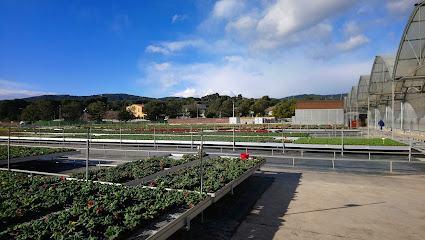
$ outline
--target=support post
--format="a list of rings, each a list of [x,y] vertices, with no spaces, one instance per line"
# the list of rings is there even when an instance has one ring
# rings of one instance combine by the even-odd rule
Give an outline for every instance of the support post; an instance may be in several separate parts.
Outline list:
[[[368,102],[367,111],[367,117],[368,121],[367,119],[368,123],[367,121],[368,134],[368,138],[370,139],[370,114],[369,116],[370,108],[370,98],[368,93],[368,99],[367,97]]]
[[[341,156],[343,156],[344,146],[344,130],[342,127],[341,132]]]
[[[284,126],[282,121],[282,153],[285,153],[285,145],[284,130]]]
[[[200,192],[202,195],[203,191],[203,130],[201,130],[201,136],[200,153],[200,182],[201,186],[200,187]]]
[[[86,181],[88,181],[88,177],[89,161],[89,153],[90,145],[89,140],[90,126],[87,131],[87,136],[86,151]]]
[[[191,151],[193,148],[193,135],[192,124],[190,124],[190,128],[191,138]]]
[[[404,114],[404,106],[403,102],[401,102],[401,106],[400,117],[400,130],[403,130]]]
[[[154,141],[154,151],[156,147],[156,137],[155,132],[156,128],[155,130],[155,124],[154,126],[154,135],[153,133]]]
[[[392,124],[391,128],[392,134],[392,140],[394,140],[394,133],[395,129],[394,120],[395,122],[394,115],[394,107],[395,95],[394,90],[395,92],[394,79],[392,82]]]
[[[235,127],[233,127],[233,151],[235,151]]]
[[[412,150],[411,152],[412,146],[412,139],[413,138],[409,137],[409,159],[407,160],[411,161],[411,156]]]
[[[120,150],[122,147],[122,132],[121,121],[120,124]]]
[[[8,167],[8,171],[10,171],[10,135],[11,129],[9,126],[8,133],[8,146],[7,150],[8,152],[8,163],[7,161]]]

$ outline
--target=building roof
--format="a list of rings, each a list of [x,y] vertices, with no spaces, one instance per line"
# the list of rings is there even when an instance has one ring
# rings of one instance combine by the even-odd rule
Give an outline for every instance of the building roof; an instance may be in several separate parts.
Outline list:
[[[407,23],[399,45],[398,51],[396,56],[395,63],[393,71],[393,75],[395,79],[406,78],[410,78],[425,77],[425,72],[424,57],[425,59],[424,48],[425,41],[424,34],[425,8],[425,1],[422,1],[416,4],[415,3],[415,8],[412,13]]]
[[[344,107],[344,101],[342,100],[314,100],[310,101],[298,101],[296,104],[296,109],[343,109]]]

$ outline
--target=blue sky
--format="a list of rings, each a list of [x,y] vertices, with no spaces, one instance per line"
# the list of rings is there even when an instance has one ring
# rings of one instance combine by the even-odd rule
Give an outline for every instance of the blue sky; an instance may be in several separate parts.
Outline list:
[[[246,97],[260,97],[264,95],[279,98],[295,94],[313,93],[320,94],[333,94],[351,91],[351,86],[357,84],[360,75],[370,74],[375,55],[396,54],[403,30],[417,0],[296,0],[260,0],[254,1],[232,0],[221,0],[101,1],[45,0],[29,1],[0,0],[0,100],[47,94],[89,95],[107,93],[125,93],[150,97],[181,96],[185,97],[192,96],[198,97],[216,92],[228,95],[241,94]]]

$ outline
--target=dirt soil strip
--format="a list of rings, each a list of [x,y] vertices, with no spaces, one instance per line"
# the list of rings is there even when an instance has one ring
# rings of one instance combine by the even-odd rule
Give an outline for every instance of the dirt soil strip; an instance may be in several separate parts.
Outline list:
[[[186,167],[190,167],[199,162],[200,162],[200,159],[196,159],[198,160],[191,161],[187,163],[178,165],[165,170],[160,171],[146,177],[139,179],[132,180],[123,184],[126,186],[133,187],[138,185],[142,182],[148,182],[152,180],[153,180],[159,176],[164,176],[171,172],[173,172],[178,170],[181,168]]]

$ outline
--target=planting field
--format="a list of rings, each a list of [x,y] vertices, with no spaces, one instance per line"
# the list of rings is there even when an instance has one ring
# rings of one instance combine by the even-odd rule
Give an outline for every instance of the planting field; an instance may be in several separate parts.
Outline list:
[[[3,228],[8,228],[0,233],[0,239],[101,239],[105,238],[114,239],[132,235],[138,229],[150,223],[155,218],[173,208],[180,207],[191,208],[208,196],[208,195],[185,191],[168,191],[163,188],[150,189],[146,188],[126,188],[122,186],[104,185],[91,182],[70,181],[52,177],[30,177],[22,174],[6,172],[1,172],[2,187],[0,191],[0,197],[2,201],[0,212],[0,219]],[[42,217],[25,224],[14,224],[31,215]]]
[[[28,176],[24,174],[4,171],[0,171],[0,239],[123,239],[140,233],[141,229],[151,226],[159,218],[179,209],[187,211],[211,196],[199,193],[200,187],[200,164],[198,163],[190,167],[184,167],[176,171],[157,178],[153,181],[135,187],[128,187],[124,185],[104,184],[56,177]],[[198,159],[200,155],[186,155],[181,159],[177,160],[163,157],[153,157],[124,164],[120,166],[90,172],[90,179],[119,183],[134,179],[142,178],[169,167]],[[219,190],[233,180],[258,167],[260,162],[265,163],[265,158],[240,159],[236,158],[218,158],[206,159],[203,163],[203,188],[205,192],[212,193]],[[73,177],[85,178],[85,174],[81,173]]]
[[[349,138],[343,140],[343,144],[346,145],[359,145],[380,146],[406,146],[405,144],[389,139],[349,139]],[[342,142],[340,138],[300,138],[292,143],[297,144],[316,144],[337,145],[341,145]]]
[[[106,182],[121,183],[136,179],[140,179],[165,169],[192,161],[200,158],[199,154],[194,155],[192,154],[186,154],[180,159],[175,159],[164,157],[148,157],[148,158],[126,163],[123,164],[116,167],[99,169],[97,170],[89,170],[89,180],[94,180]],[[79,179],[85,179],[86,175],[85,172],[82,172],[71,175],[71,177]]]
[[[265,160],[263,157],[256,157],[248,159],[215,157],[207,159],[203,162],[202,170],[203,174],[203,191],[210,193],[215,192],[231,181],[242,175],[246,171],[253,168],[257,164]],[[158,186],[176,189],[185,189],[189,190],[200,191],[200,186],[201,164],[198,163],[190,167],[185,167],[175,172],[170,173],[164,176],[161,176],[148,183],[144,183],[145,185],[154,187]]]
[[[52,148],[32,147],[31,147],[10,146],[10,158],[17,158],[33,156],[43,155],[62,152],[75,151],[74,149],[58,148]],[[0,145],[0,160],[3,160],[8,158],[8,146],[4,145]]]

